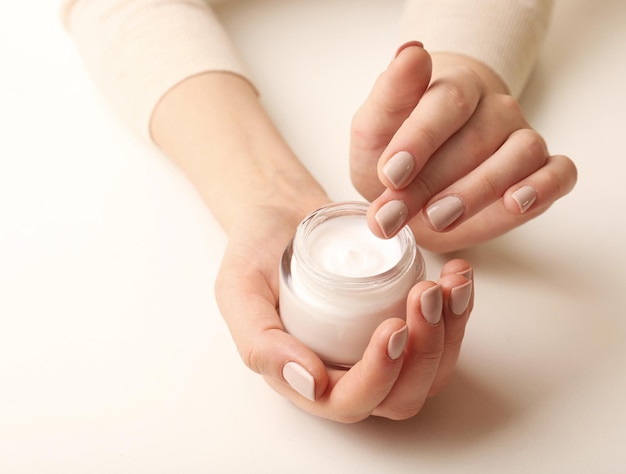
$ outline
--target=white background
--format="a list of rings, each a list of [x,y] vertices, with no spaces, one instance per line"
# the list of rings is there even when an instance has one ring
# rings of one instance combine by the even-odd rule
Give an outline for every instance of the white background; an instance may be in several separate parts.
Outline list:
[[[274,472],[611,473],[626,470],[626,379],[626,252],[626,201],[624,135],[626,127],[626,3],[618,0],[561,0],[547,42],[523,100],[529,120],[546,138],[552,151],[572,155],[581,175],[575,191],[538,220],[490,243],[460,254],[476,266],[477,301],[456,378],[444,394],[430,401],[419,416],[403,423],[374,419],[350,426],[312,418],[289,405],[242,365],[218,312],[211,289],[226,237],[188,183],[167,160],[120,125],[86,75],[71,42],[59,25],[57,1],[6,2],[0,9],[0,281],[0,473],[267,473]],[[402,1],[285,1],[228,2],[218,9],[244,56],[267,105],[287,139],[335,199],[357,198],[346,173],[349,119],[398,46],[396,28]],[[427,254],[432,276],[444,258]]]

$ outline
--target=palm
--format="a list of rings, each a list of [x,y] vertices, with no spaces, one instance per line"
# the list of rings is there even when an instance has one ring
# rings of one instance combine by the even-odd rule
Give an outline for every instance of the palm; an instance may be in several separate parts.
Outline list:
[[[234,223],[229,233],[229,241],[219,273],[216,288],[216,296],[224,317],[247,364],[255,370],[261,372],[254,358],[256,343],[251,345],[248,338],[258,336],[247,331],[245,327],[253,327],[260,331],[282,328],[277,311],[278,295],[278,267],[282,254],[304,214],[288,208],[256,206]],[[250,326],[249,317],[256,317],[256,324]],[[320,203],[311,203],[311,208],[307,212],[319,207]]]

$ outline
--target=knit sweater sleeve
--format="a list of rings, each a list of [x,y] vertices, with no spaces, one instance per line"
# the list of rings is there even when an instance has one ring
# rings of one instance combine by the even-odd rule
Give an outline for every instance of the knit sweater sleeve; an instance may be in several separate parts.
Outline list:
[[[153,110],[165,93],[182,80],[200,73],[210,71],[223,71],[247,77],[245,69],[237,54],[233,45],[206,1],[198,0],[62,0],[62,15],[65,26],[73,37],[87,69],[108,100],[129,124],[145,138],[150,139],[149,125]]]
[[[553,4],[551,0],[408,0],[401,23],[401,35],[403,40],[417,39],[423,42],[429,52],[451,52],[470,56],[484,63],[497,73],[508,86],[511,93],[515,96],[519,96],[523,89],[532,70],[546,33]]]
[[[232,44],[206,0],[63,0],[63,20],[75,41],[88,70],[113,107],[144,137],[150,139],[149,128],[151,115],[158,102],[168,90],[188,77],[207,71],[223,71],[247,77],[247,73]],[[515,96],[520,93],[530,73],[546,31],[553,0],[408,0],[401,25],[403,39],[420,39],[431,52],[444,51],[461,53],[478,59],[498,73]]]

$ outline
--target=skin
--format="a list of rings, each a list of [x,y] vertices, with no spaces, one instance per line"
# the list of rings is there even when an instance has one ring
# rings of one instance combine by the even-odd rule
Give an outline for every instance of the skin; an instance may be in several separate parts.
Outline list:
[[[350,160],[352,181],[364,197],[372,202],[368,216],[372,231],[379,236],[383,234],[373,215],[390,200],[400,200],[408,206],[407,221],[421,246],[437,252],[447,252],[475,245],[502,234],[541,214],[574,187],[577,177],[575,165],[567,156],[549,154],[545,141],[528,123],[518,102],[510,95],[499,77],[481,63],[460,55],[440,54],[432,57],[419,45],[410,42],[379,77],[370,95],[353,119]],[[435,231],[424,210],[445,196],[458,196],[464,203],[464,213],[443,232]],[[409,181],[400,188],[395,188],[382,171],[387,161],[398,151],[409,151],[415,158],[416,164]],[[537,192],[537,200],[524,214],[510,195],[525,185],[531,185]]]
[[[466,310],[454,316],[449,308],[452,290],[468,283],[469,263],[453,259],[443,267],[439,281],[421,281],[412,289],[407,302],[407,321],[392,318],[379,325],[361,361],[349,370],[328,369],[312,351],[283,331],[278,312],[278,262],[298,223],[311,211],[331,202],[324,191],[289,148],[262,107],[252,86],[239,76],[216,72],[197,75],[178,84],[161,100],[152,117],[151,130],[155,142],[181,167],[228,234],[228,243],[217,278],[215,290],[218,304],[245,364],[262,375],[270,386],[302,409],[314,415],[342,422],[356,422],[372,415],[402,420],[418,414],[426,399],[444,388],[454,369],[474,299],[473,290]],[[541,212],[573,186],[575,171],[574,165],[553,166],[548,159],[526,178],[539,187],[544,167],[551,178],[541,190],[541,200],[531,213],[510,212],[506,197],[491,195],[474,202],[471,197],[473,171],[492,159],[487,148],[476,149],[462,171],[454,173],[443,150],[471,143],[471,130],[496,126],[493,142],[501,141],[515,129],[527,126],[511,98],[494,99],[506,92],[498,77],[482,65],[466,58],[447,55],[433,58],[422,48],[409,44],[382,74],[354,119],[350,159],[354,184],[366,198],[373,200],[370,214],[390,199],[402,198],[410,209],[411,227],[419,232],[420,244],[440,251],[473,244],[507,231]],[[477,225],[459,225],[443,233],[433,231],[420,215],[421,207],[456,186],[467,196],[467,212],[461,220]],[[423,165],[404,189],[389,188],[379,169],[395,150],[410,146],[425,149],[419,155]],[[445,110],[451,103],[445,91],[458,89],[469,97],[457,120],[441,113],[438,140],[443,142],[433,154],[421,134],[410,134],[407,116],[418,121],[424,129],[431,126],[427,116],[434,110]],[[282,368],[290,361],[296,361],[315,378],[315,401],[308,400],[293,389],[282,376]],[[435,325],[428,323],[421,312],[422,293],[436,286],[443,296],[441,320]],[[402,356],[393,361],[388,355],[389,338],[406,326],[409,334]],[[508,176],[505,181],[512,184],[521,182],[511,158],[496,174]],[[437,186],[424,189],[418,183],[437,178]],[[380,230],[370,218],[372,230],[380,235]],[[469,138],[455,141],[467,129]],[[494,119],[512,115],[506,120]]]

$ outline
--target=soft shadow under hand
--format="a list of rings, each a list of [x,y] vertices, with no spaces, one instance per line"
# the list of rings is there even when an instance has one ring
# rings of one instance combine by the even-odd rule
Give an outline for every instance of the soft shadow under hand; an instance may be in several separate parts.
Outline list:
[[[458,372],[444,392],[428,400],[420,413],[413,418],[403,421],[394,421],[381,418],[372,417],[356,425],[347,425],[342,428],[344,435],[356,438],[368,445],[374,444],[383,450],[393,452],[395,456],[405,456],[414,457],[418,451],[420,457],[437,457],[446,452],[467,450],[474,444],[484,442],[519,415],[520,407],[514,407],[490,387],[485,386],[468,372]]]

